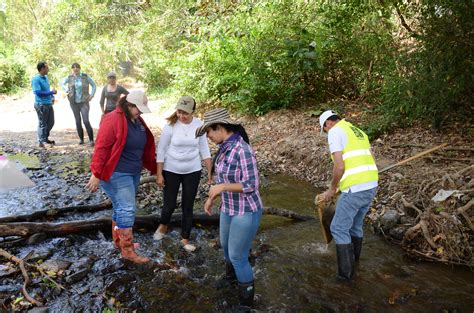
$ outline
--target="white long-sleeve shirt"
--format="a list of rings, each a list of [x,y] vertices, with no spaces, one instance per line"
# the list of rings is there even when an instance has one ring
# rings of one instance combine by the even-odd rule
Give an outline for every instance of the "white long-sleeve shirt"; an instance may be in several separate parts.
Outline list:
[[[178,120],[174,125],[166,124],[163,129],[159,141],[157,152],[157,163],[164,163],[163,171],[164,170],[178,174],[186,174],[202,170],[201,161],[211,157],[206,134],[195,139],[195,131],[204,123],[194,116],[190,124],[184,124]]]

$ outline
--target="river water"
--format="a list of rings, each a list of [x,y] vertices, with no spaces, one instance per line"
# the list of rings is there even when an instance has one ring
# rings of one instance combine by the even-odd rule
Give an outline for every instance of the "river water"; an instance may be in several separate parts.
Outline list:
[[[337,264],[334,243],[328,246],[324,243],[318,221],[295,222],[282,217],[264,216],[253,250],[253,257],[256,285],[255,310],[265,312],[474,312],[474,272],[467,268],[417,262],[406,258],[398,247],[385,241],[367,226],[361,258],[353,283],[340,283],[335,278]],[[136,241],[141,244],[140,251],[157,262],[174,264],[177,269],[167,270],[135,267],[122,263],[110,240],[109,233],[96,232],[83,235],[70,235],[63,238],[50,238],[39,244],[13,249],[13,253],[22,257],[33,251],[43,259],[58,259],[72,262],[71,269],[89,264],[84,278],[72,284],[65,284],[67,292],[41,283],[30,289],[35,293],[41,294],[47,302],[50,312],[69,312],[76,311],[93,312],[128,308],[149,312],[211,312],[234,311],[238,293],[232,288],[217,289],[215,283],[224,271],[222,252],[218,245],[218,229],[196,227],[191,237],[200,248],[194,253],[186,253],[179,245],[179,228],[175,228],[159,243],[153,242],[150,232],[136,233]],[[5,216],[45,208],[45,202],[57,206],[82,203],[98,203],[104,195],[84,196],[83,187],[85,180],[67,179],[70,175],[64,175],[64,164],[59,163],[43,170],[29,171],[29,175],[39,184],[35,188],[0,194],[0,215]],[[288,209],[302,214],[313,215],[313,198],[319,191],[309,184],[283,175],[266,176],[262,194],[265,206]],[[1,285],[0,294],[19,296],[21,277],[0,278]],[[80,174],[87,166],[80,162],[66,169]],[[139,213],[156,213],[158,209],[152,206],[143,208]],[[109,210],[89,215],[95,217],[111,214]],[[197,203],[196,213],[202,203],[202,197]]]

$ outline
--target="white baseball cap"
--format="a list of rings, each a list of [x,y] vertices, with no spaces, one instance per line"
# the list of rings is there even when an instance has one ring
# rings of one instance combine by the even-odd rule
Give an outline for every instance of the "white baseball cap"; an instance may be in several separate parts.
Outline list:
[[[320,135],[323,135],[324,132],[323,127],[324,129],[324,125],[327,119],[332,116],[337,115],[337,114],[335,111],[331,110],[327,110],[320,115],[319,120],[320,126],[321,128]]]
[[[137,107],[141,113],[151,113],[151,111],[148,106],[148,100],[145,94],[142,90],[132,90],[126,97],[127,102],[131,103],[137,106]]]

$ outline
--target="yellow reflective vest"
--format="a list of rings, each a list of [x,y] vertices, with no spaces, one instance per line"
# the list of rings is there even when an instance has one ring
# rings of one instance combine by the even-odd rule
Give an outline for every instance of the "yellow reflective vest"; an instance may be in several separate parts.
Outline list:
[[[370,151],[370,143],[366,134],[361,130],[345,120],[340,120],[334,127],[340,128],[347,136],[347,143],[342,152],[342,156],[344,164],[344,173],[339,183],[339,189],[342,191],[354,185],[374,181],[378,181],[378,170],[376,166],[375,161]]]

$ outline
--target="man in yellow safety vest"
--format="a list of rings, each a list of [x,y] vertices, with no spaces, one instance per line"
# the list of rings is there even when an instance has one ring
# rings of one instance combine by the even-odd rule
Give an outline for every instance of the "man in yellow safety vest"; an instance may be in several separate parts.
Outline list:
[[[359,261],[363,237],[363,224],[364,218],[376,194],[378,183],[378,170],[370,150],[370,145],[367,135],[358,128],[338,116],[336,112],[329,110],[322,113],[319,119],[322,134],[327,132],[329,148],[333,162],[333,170],[330,188],[321,195],[324,200],[328,201],[336,195],[337,191],[341,191],[336,206],[335,214],[330,227],[332,235],[336,243],[336,248],[338,267],[338,273],[337,278],[341,280],[351,280],[354,273],[354,263]]]

